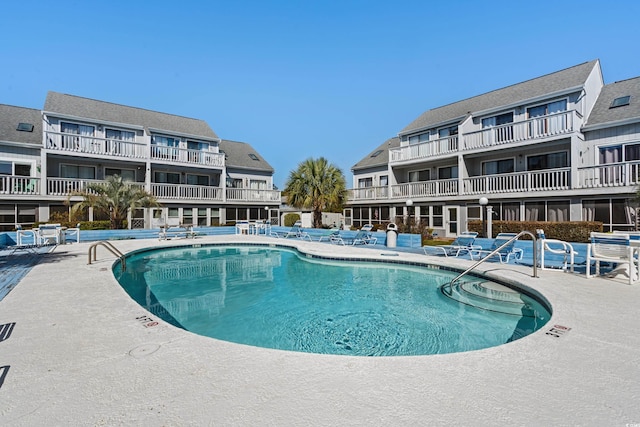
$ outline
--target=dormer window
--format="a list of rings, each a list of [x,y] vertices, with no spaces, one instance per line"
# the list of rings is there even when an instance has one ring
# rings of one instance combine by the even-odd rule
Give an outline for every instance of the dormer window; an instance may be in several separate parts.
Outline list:
[[[623,106],[629,105],[630,101],[630,96],[626,95],[628,96],[619,97],[614,99],[611,104],[609,108],[615,108]]]

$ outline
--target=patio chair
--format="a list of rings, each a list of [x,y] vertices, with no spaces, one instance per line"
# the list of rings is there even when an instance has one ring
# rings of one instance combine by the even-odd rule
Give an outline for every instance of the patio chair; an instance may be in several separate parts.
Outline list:
[[[622,273],[628,276],[629,284],[633,284],[639,281],[639,274],[640,268],[637,254],[640,247],[637,240],[631,240],[629,234],[615,234],[591,232],[591,242],[587,246],[587,253],[586,260],[587,264],[586,277],[589,278],[600,275],[600,262],[616,263],[616,267],[606,275],[609,277],[614,277],[618,274]],[[595,275],[591,273],[591,264],[593,260],[595,263]]]
[[[456,257],[463,254],[472,252],[470,250],[482,250],[482,247],[478,245],[473,245],[478,235],[478,232],[467,232],[460,233],[452,243],[448,245],[424,246],[423,249],[425,255],[443,255],[446,257],[452,256]]]
[[[53,244],[57,245],[61,243],[61,238],[62,228],[60,224],[43,224],[38,227],[38,237],[40,245],[49,245]]]
[[[372,236],[373,224],[368,224],[363,226],[354,237],[344,237],[338,233],[330,236],[330,242],[334,244],[347,245],[375,245],[377,242],[377,237]]]
[[[235,224],[235,233],[236,235],[245,234],[249,234],[249,221],[243,220],[237,220]]]
[[[546,261],[554,262],[545,256],[547,252],[553,255],[562,255],[563,258],[561,266],[562,270],[566,272],[568,268],[573,274],[574,268],[575,256],[578,254],[570,243],[555,239],[547,239],[543,229],[536,230],[538,238],[537,242],[538,246],[537,248],[539,255],[540,268],[544,270],[554,269],[553,268],[550,263],[548,267]]]
[[[295,238],[312,240],[310,235],[302,229],[302,222],[299,220],[294,223],[294,224],[289,231],[281,233],[271,232],[271,235],[280,238]]]
[[[339,237],[340,235],[339,231],[341,231],[337,228],[332,228],[323,233],[318,236],[318,242],[327,241],[331,242],[331,238],[336,236]]]
[[[37,245],[39,241],[38,238],[38,230],[24,230],[21,225],[16,225],[16,242],[17,246],[30,245]]]
[[[477,260],[489,257],[498,257],[501,264],[502,263],[508,263],[512,258],[515,260],[521,260],[523,256],[523,250],[515,247],[516,240],[511,240],[518,234],[514,233],[499,233],[494,240],[493,244],[489,250],[474,250],[470,251],[471,258]],[[494,254],[493,252],[497,250]]]

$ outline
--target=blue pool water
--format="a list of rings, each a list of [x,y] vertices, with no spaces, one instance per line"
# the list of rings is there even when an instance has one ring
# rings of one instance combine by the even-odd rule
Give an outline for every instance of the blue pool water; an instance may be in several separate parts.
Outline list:
[[[394,263],[341,261],[312,258],[291,249],[260,246],[234,246],[203,245],[145,250],[128,255],[124,273],[117,264],[113,270],[123,288],[143,307],[172,324],[198,334],[227,341],[269,348],[313,353],[368,356],[424,355],[467,351],[500,345],[527,335],[543,326],[551,315],[542,304],[527,295],[477,277],[466,277],[458,289],[442,292],[441,285],[449,282],[458,273],[446,270]]]

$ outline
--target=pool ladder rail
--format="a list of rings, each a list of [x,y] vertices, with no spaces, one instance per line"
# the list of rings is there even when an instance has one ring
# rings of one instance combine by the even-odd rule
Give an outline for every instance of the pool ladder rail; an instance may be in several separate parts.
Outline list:
[[[533,273],[532,277],[536,278],[538,277],[537,266],[538,265],[537,258],[537,236],[528,231],[521,231],[502,245],[494,250],[454,278],[451,282],[443,284],[441,288],[443,293],[450,295],[453,293],[453,288],[454,284],[467,274],[478,266],[486,261],[523,235],[527,235],[532,238],[533,250]],[[445,288],[449,288],[448,292]]]
[[[122,270],[126,272],[126,259],[123,253],[114,246],[114,245],[107,241],[98,241],[90,246],[88,252],[88,264],[91,265],[92,261],[96,261],[97,247],[99,246],[103,246],[118,258],[119,258],[122,264]]]

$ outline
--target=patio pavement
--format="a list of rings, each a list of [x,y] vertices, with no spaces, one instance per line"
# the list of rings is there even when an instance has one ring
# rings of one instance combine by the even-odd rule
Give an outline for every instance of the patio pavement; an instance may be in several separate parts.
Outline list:
[[[485,263],[479,270],[527,285],[544,295],[553,306],[553,317],[545,328],[527,337],[505,345],[477,351],[442,355],[399,357],[355,357],[307,354],[251,347],[199,336],[168,325],[136,304],[121,288],[110,271],[114,258],[107,250],[98,246],[98,261],[87,266],[89,242],[59,246],[46,255],[0,303],[0,325],[16,322],[11,336],[0,342],[0,426],[83,425],[198,426],[205,425],[244,426],[298,426],[511,425],[530,426],[553,425],[611,426],[640,425],[640,317],[638,313],[640,287],[627,285],[624,279],[591,279],[557,271],[539,271],[539,278],[531,278],[531,267]],[[304,251],[328,255],[386,258],[387,249],[375,250],[287,240]],[[124,252],[149,246],[189,244],[194,241],[123,240],[112,243]],[[285,243],[282,239],[236,235],[202,237],[196,243],[249,241]],[[399,252],[399,257],[408,260],[439,263],[464,268],[471,262]],[[546,333],[554,324],[571,329],[557,337]],[[150,327],[149,318],[159,324]]]

